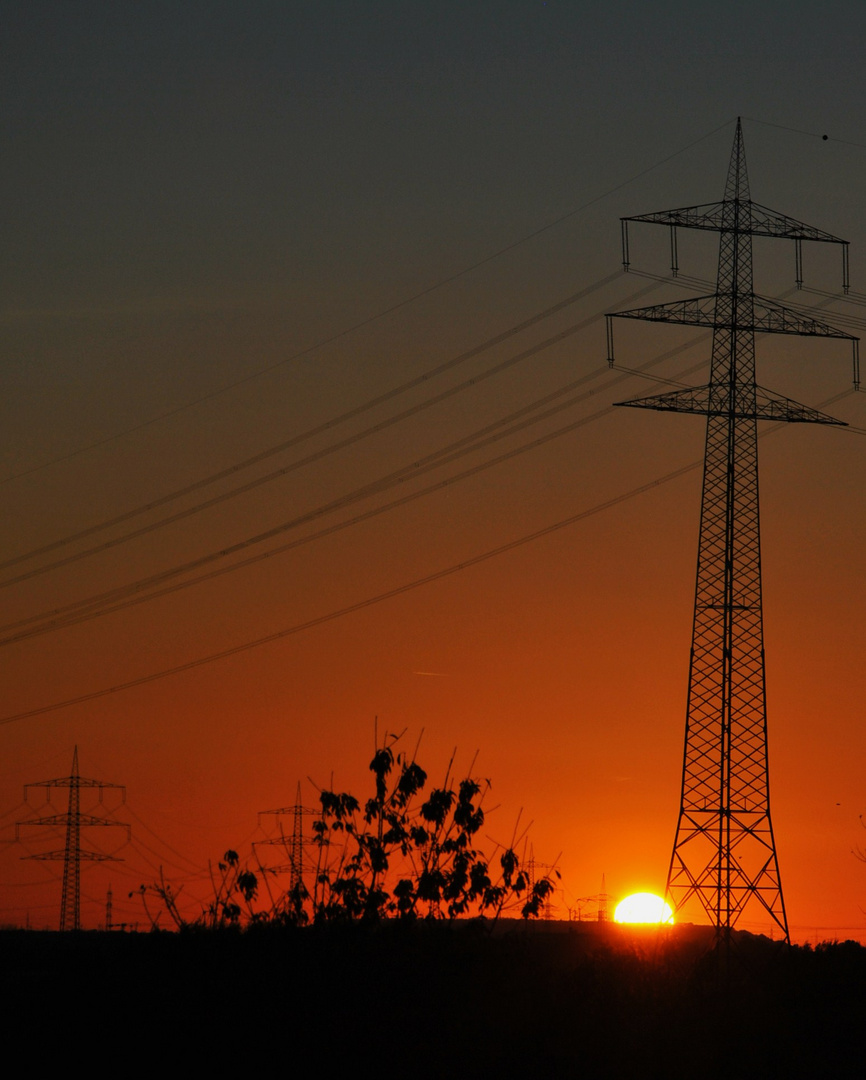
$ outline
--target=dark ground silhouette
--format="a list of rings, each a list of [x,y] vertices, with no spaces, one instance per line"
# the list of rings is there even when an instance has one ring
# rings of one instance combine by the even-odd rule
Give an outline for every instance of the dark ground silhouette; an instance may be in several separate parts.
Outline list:
[[[667,932],[581,924],[524,924],[505,921],[492,932],[482,924],[332,925],[319,929],[261,928],[244,932],[124,933],[0,932],[0,974],[7,1045],[21,1045],[33,1067],[85,1054],[91,1068],[152,1076],[190,1069],[249,1075],[271,1069],[320,1077],[641,1077],[863,1077],[866,1072],[863,1050],[866,950],[854,941],[796,948],[745,934],[735,935],[728,965],[711,951],[712,937],[704,928],[679,927]]]

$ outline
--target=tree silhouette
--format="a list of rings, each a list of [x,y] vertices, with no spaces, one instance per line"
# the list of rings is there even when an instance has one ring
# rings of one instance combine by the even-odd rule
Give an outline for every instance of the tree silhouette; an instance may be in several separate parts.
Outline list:
[[[314,891],[304,909],[305,919],[317,922],[339,919],[374,921],[384,918],[453,918],[470,915],[497,917],[507,908],[518,907],[524,918],[537,916],[554,886],[549,876],[531,884],[513,847],[497,847],[492,860],[480,848],[477,837],[486,819],[481,803],[491,784],[469,776],[455,783],[452,776],[453,758],[442,786],[433,789],[423,798],[428,775],[414,759],[393,750],[399,736],[387,736],[369,766],[374,778],[374,794],[363,805],[351,794],[321,791],[321,815],[313,826],[318,852]]]
[[[373,793],[363,804],[349,792],[320,791],[320,813],[312,825],[317,864],[305,883],[304,874],[298,874],[291,888],[275,897],[269,887],[270,907],[260,906],[259,877],[231,848],[210,872],[213,892],[197,917],[187,920],[179,910],[180,890],[174,890],[161,874],[159,882],[139,889],[152,925],[156,927],[163,908],[177,929],[196,927],[216,929],[261,924],[309,925],[336,922],[374,923],[384,919],[451,919],[475,916],[496,919],[505,912],[518,912],[524,918],[537,917],[554,888],[550,875],[531,882],[516,851],[516,838],[507,846],[494,844],[491,857],[483,851],[478,837],[486,819],[482,804],[491,782],[470,776],[454,780],[452,756],[442,784],[425,792],[428,776],[415,759],[395,749],[400,737],[387,734],[368,766],[373,777]],[[155,916],[147,907],[148,893],[157,896],[162,908]]]

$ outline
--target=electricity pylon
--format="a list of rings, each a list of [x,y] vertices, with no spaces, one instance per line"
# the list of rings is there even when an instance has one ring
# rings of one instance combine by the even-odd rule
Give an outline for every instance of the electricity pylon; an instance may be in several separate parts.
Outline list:
[[[707,415],[699,546],[680,807],[666,890],[676,913],[695,897],[721,937],[726,937],[749,905],[760,907],[789,941],[789,933],[770,812],[767,741],[758,488],[757,420],[841,424],[838,420],[760,387],[755,378],[755,332],[849,339],[854,345],[854,389],[859,389],[858,339],[807,314],[753,294],[752,236],[788,238],[795,242],[796,281],[802,284],[802,241],[809,240],[843,245],[843,290],[848,291],[847,242],[751,201],[741,125],[738,120],[722,202],[622,218],[624,269],[628,269],[628,221],[668,225],[671,231],[672,273],[677,276],[676,228],[702,229],[720,233],[717,287],[713,295],[614,313],[608,317],[608,357],[613,364],[611,317],[711,327],[713,336],[709,384],[618,403],[626,406]]]
[[[303,848],[314,841],[303,835],[303,816],[317,816],[321,811],[303,806],[301,800],[301,785],[298,781],[296,792],[296,800],[295,805],[259,812],[259,818],[262,814],[291,815],[293,824],[291,837],[284,835],[254,842],[254,847],[261,845],[279,845],[285,849],[289,858],[289,863],[269,868],[272,873],[289,871],[290,879],[288,892],[289,902],[300,908],[306,895],[306,889],[304,881],[304,871]]]
[[[538,879],[537,871],[542,871],[542,877],[550,877],[554,872],[558,873],[555,864],[546,864],[535,859],[534,848],[530,843],[529,857],[526,863],[526,875],[528,879],[528,895],[531,894]],[[541,919],[550,920],[554,917],[553,902],[549,892],[544,901],[541,911]]]
[[[77,745],[74,750],[71,774],[66,777],[25,785],[24,796],[26,802],[28,790],[32,788],[45,788],[50,793],[53,788],[69,788],[67,812],[26,820],[16,824],[16,839],[20,838],[20,829],[24,826],[65,826],[66,834],[64,849],[26,856],[36,860],[64,860],[60,922],[60,931],[80,929],[80,865],[82,861],[119,861],[118,857],[81,849],[81,827],[106,826],[118,826],[126,828],[129,835],[129,825],[80,811],[80,789],[97,789],[99,804],[103,799],[103,790],[110,788],[120,789],[125,802],[125,786],[80,777],[78,769]]]

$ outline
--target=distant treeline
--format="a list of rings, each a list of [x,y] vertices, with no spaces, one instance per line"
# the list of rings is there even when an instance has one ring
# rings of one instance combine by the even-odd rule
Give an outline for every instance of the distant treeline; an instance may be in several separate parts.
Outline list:
[[[269,1072],[326,1077],[631,1077],[863,1077],[863,1021],[866,1002],[866,950],[854,941],[799,948],[740,933],[719,953],[706,929],[679,927],[662,932],[585,924],[499,922],[494,931],[488,922],[462,921],[358,924],[145,934],[0,932],[0,965],[6,1030],[18,1046],[31,1048],[33,1066],[84,1054],[99,1071],[125,1072],[140,1059],[148,1076],[214,1068],[217,1076]]]

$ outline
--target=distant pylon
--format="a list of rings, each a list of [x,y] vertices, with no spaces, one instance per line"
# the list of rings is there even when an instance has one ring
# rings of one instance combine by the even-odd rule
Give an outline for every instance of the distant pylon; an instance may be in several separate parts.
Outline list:
[[[79,775],[77,745],[74,749],[71,774],[67,777],[24,785],[25,802],[30,788],[44,788],[49,791],[54,788],[69,788],[67,812],[26,820],[16,824],[16,839],[20,838],[20,829],[25,826],[64,826],[66,831],[65,848],[58,850],[24,857],[37,860],[64,861],[60,921],[60,931],[80,929],[80,861],[119,861],[118,857],[81,849],[81,827],[106,826],[125,827],[129,835],[129,826],[119,822],[80,812],[80,788],[97,789],[100,804],[105,788],[120,789],[125,802],[125,786],[84,778]]]
[[[292,815],[292,833],[288,838],[283,834],[277,837],[256,841],[254,847],[261,845],[272,845],[281,846],[286,850],[289,860],[287,864],[269,868],[271,873],[288,871],[290,876],[288,894],[290,901],[296,908],[300,908],[306,895],[306,888],[304,880],[304,847],[312,843],[312,839],[304,837],[303,824],[303,816],[317,816],[320,811],[301,805],[301,783],[297,784],[295,805],[259,812],[260,818],[263,814],[274,815]]]
[[[802,241],[809,240],[843,245],[843,290],[848,291],[847,242],[755,203],[750,198],[741,124],[738,119],[723,201],[622,219],[624,268],[628,270],[628,221],[669,225],[671,232],[672,273],[676,277],[676,228],[692,228],[720,232],[717,288],[712,295],[612,314],[617,317],[711,327],[713,339],[709,384],[619,403],[627,406],[707,415],[707,424],[699,546],[680,807],[666,890],[676,913],[696,897],[721,936],[729,933],[750,903],[755,902],[788,939],[788,926],[770,813],[767,741],[758,488],[757,420],[838,424],[842,422],[759,387],[755,377],[755,332],[849,339],[854,345],[854,389],[860,388],[857,339],[804,313],[754,295],[752,284],[752,236],[791,238],[795,245],[797,286],[802,283]],[[611,321],[608,315],[608,359],[613,363]]]
[[[551,872],[556,870],[555,865],[539,862],[534,856],[534,846],[530,843],[529,856],[526,865],[526,870],[528,881],[528,894],[531,894],[538,879],[536,871]],[[547,894],[541,909],[541,919],[548,920],[554,918],[553,904],[550,893]]]
[[[605,874],[602,874],[601,890],[597,898],[597,922],[606,922],[610,921],[610,906],[611,898],[606,889],[606,881]]]

